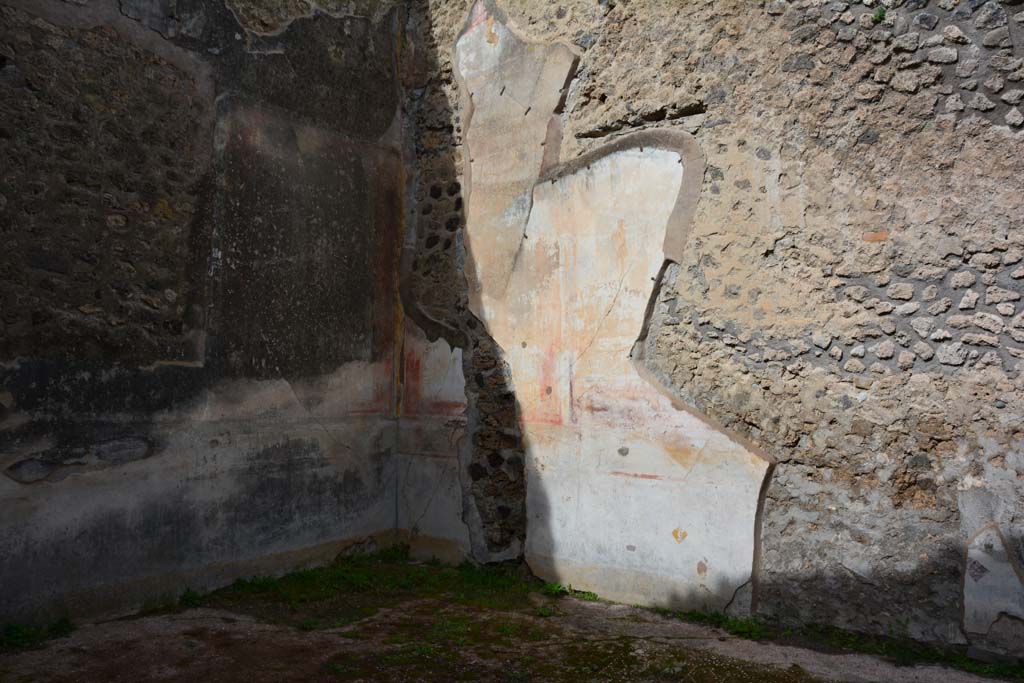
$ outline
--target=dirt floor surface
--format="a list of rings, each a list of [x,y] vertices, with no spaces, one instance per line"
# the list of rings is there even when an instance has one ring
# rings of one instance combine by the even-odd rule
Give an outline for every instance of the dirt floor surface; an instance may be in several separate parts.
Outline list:
[[[536,581],[520,566],[454,568],[408,561],[400,552],[341,560],[329,567],[296,573],[280,579],[252,579],[204,596],[188,592],[177,602],[135,617],[81,627],[64,637],[15,642],[9,628],[0,660],[0,681],[9,682],[76,681],[195,681],[260,683],[266,681],[495,681],[674,681],[690,683],[799,683],[819,681],[962,683],[994,680],[935,666],[900,666],[875,656],[805,648],[750,639],[757,631],[742,638],[706,624],[691,623],[670,614],[603,602],[595,596]]]

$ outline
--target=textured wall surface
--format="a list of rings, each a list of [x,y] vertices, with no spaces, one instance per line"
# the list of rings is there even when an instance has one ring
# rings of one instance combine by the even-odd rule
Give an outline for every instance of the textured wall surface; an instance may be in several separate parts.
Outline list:
[[[498,11],[478,2],[456,46],[456,69],[460,78],[469,163],[462,182],[468,200],[465,267],[471,308],[503,350],[515,388],[526,453],[527,562],[539,576],[625,602],[710,610],[749,609],[734,599],[752,580],[762,488],[769,462],[678,407],[631,356],[668,250],[674,253],[686,240],[704,170],[703,158],[689,134],[665,132],[628,136],[566,165],[551,165],[559,153],[558,109],[575,67],[575,54],[564,44],[528,44],[502,24]],[[721,515],[716,501],[731,500],[730,515]]]
[[[177,3],[96,0],[74,4],[40,1],[0,3],[0,65],[3,117],[0,139],[3,318],[0,375],[0,619],[40,619],[67,611],[76,615],[123,609],[234,579],[329,560],[351,543],[409,540],[415,551],[458,561],[472,552],[462,509],[459,448],[467,442],[460,355],[441,342],[430,342],[401,312],[398,271],[404,226],[406,179],[400,121],[403,12],[295,11],[271,31],[266,8],[209,2]]]
[[[756,2],[526,2],[504,6],[509,26],[533,40],[569,40],[581,54],[560,115],[563,162],[633,130],[668,127],[693,132],[708,161],[688,246],[664,275],[644,349],[647,366],[688,405],[778,460],[766,496],[754,608],[762,615],[973,645],[994,650],[1019,649],[1021,582],[1024,559],[1024,483],[1021,306],[1024,235],[1024,141],[1020,109],[1024,6],[1012,1],[918,0],[856,3],[807,0]],[[463,174],[467,165],[463,107],[450,52],[473,3],[431,2],[425,44],[437,46],[436,68],[422,89],[444,138],[447,159]],[[432,258],[432,273],[463,262],[421,245],[420,260]]]
[[[0,382],[0,498],[4,507],[0,572],[23,614],[45,604],[104,604],[112,592],[133,599],[328,557],[345,543],[385,529],[418,533],[436,554],[494,559],[519,555],[527,539],[526,457],[512,370],[478,313],[467,278],[466,192],[465,106],[453,65],[455,43],[472,11],[470,0],[389,1],[3,0],[0,4]],[[578,62],[540,142],[562,140],[550,165],[563,164],[637,130],[674,128],[692,134],[707,160],[691,231],[657,286],[642,350],[646,368],[679,402],[778,461],[766,490],[750,608],[763,615],[1012,651],[1023,641],[1024,511],[1024,303],[1024,5],[1018,0],[632,0],[518,0],[504,8],[503,24],[534,42],[568,41]]]

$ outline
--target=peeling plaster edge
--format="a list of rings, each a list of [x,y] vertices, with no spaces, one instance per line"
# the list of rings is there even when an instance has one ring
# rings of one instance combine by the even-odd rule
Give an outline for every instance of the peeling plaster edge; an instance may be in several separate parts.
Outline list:
[[[195,160],[200,171],[197,175],[197,187],[202,188],[214,172],[217,160],[216,139],[217,117],[221,104],[216,89],[213,65],[189,50],[178,46],[159,33],[122,13],[118,0],[96,0],[85,6],[74,5],[58,0],[0,0],[0,4],[12,7],[60,28],[88,31],[106,27],[111,29],[126,42],[148,52],[176,68],[191,78],[197,93],[194,103],[199,111],[195,140]],[[204,318],[192,333],[191,358],[175,360],[159,359],[137,368],[151,371],[168,366],[205,368],[208,337],[208,302],[200,302]],[[202,192],[198,191],[200,207],[203,203]]]
[[[1003,611],[998,612],[989,624],[987,632],[981,633],[967,630],[966,623],[967,602],[966,597],[966,583],[968,576],[966,568],[970,553],[971,546],[980,536],[988,531],[994,531],[1007,554],[1008,560],[1021,585],[1021,590],[1024,591],[1024,569],[1020,565],[1018,558],[1002,532],[998,522],[992,521],[981,527],[965,541],[961,555],[962,564],[960,575],[960,620],[958,626],[961,633],[967,642],[980,651],[1003,656],[999,653],[994,653],[980,645],[974,645],[974,641],[986,639],[991,629],[1002,615],[1015,616]]]
[[[472,95],[458,66],[457,46],[462,37],[475,26],[473,18],[477,8],[501,22],[515,39],[523,43],[541,45],[559,45],[565,48],[572,57],[558,103],[551,113],[546,134],[544,155],[537,174],[542,173],[547,164],[557,163],[560,155],[561,135],[558,113],[565,106],[569,85],[575,76],[581,53],[567,41],[551,42],[530,38],[508,24],[507,16],[493,0],[477,0],[470,10],[452,46],[452,71],[459,94],[459,108],[462,120],[461,127],[464,132],[469,130],[475,109]],[[463,494],[463,507],[462,520],[469,529],[474,559],[483,562],[497,562],[523,557],[525,550],[525,541],[516,538],[504,550],[492,551],[483,537],[483,524],[472,493],[468,470],[472,454],[471,445],[465,447],[459,443],[459,476]],[[423,311],[416,303],[410,292],[411,260],[403,254],[402,301],[408,313],[429,336],[445,338],[453,347],[455,338],[462,341],[461,347],[468,350],[469,339],[466,333],[434,319]],[[461,176],[462,192],[467,210],[472,198],[472,145],[466,135],[463,139],[464,158]],[[468,311],[486,331],[479,305],[474,305],[474,291],[466,259],[468,251],[463,256],[460,271],[466,283]],[[467,435],[473,434],[477,427],[476,415],[470,398],[467,383]],[[464,372],[470,362],[470,352],[463,355]],[[415,244],[414,235],[407,232],[406,245]],[[411,147],[411,136],[406,138],[404,148],[408,154]],[[525,227],[532,209],[532,190],[530,196],[531,206],[526,215]],[[410,189],[414,187],[414,174],[410,174]],[[504,351],[495,340],[495,344],[504,359]],[[410,221],[409,230],[415,231],[414,221]],[[414,200],[410,204],[410,211],[415,211]]]
[[[462,116],[463,143],[465,150],[462,174],[462,186],[467,219],[469,205],[472,199],[472,170],[473,152],[468,134],[475,109],[472,95],[458,65],[458,44],[464,36],[478,24],[474,18],[478,11],[484,16],[490,16],[502,24],[515,40],[527,45],[537,45],[564,48],[571,57],[565,80],[561,86],[559,99],[551,113],[545,135],[544,149],[537,177],[542,177],[547,169],[557,164],[561,156],[562,132],[560,114],[566,103],[570,86],[577,74],[578,65],[583,52],[566,40],[547,41],[523,34],[518,28],[511,25],[506,14],[494,0],[477,0],[470,9],[452,47],[452,70],[459,93],[459,106]],[[466,255],[470,260],[465,262],[463,270],[467,280],[468,305],[470,312],[482,321],[482,306],[478,296],[474,296],[474,283],[470,281],[471,252],[467,250]],[[533,195],[532,189],[529,193],[530,207],[526,210],[523,226],[524,231],[532,213]],[[520,245],[516,252],[518,258],[525,232],[520,237]],[[515,271],[514,263],[509,276]]]
[[[633,149],[655,148],[677,153],[684,168],[684,175],[676,201],[668,221],[663,249],[666,261],[676,263],[681,261],[689,236],[703,184],[705,157],[696,139],[688,133],[667,128],[657,128],[626,133],[617,138],[564,163],[544,169],[537,184],[554,181],[577,172],[612,154]],[[660,289],[660,277],[654,293]],[[699,177],[693,177],[699,171]]]

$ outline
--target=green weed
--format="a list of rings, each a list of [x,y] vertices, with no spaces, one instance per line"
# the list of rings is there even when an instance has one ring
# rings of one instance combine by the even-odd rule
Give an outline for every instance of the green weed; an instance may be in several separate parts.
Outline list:
[[[16,624],[6,624],[0,632],[0,652],[13,652],[37,647],[47,640],[69,636],[74,631],[74,627],[71,621],[65,617],[58,620],[45,627]]]
[[[183,592],[178,601],[179,606],[187,608],[192,608],[199,607],[203,601],[203,595],[190,589]]]
[[[600,599],[596,593],[585,591],[574,590],[571,585],[567,587],[559,583],[551,582],[547,582],[541,588],[541,593],[547,596],[554,597],[560,597],[571,596],[586,601],[599,601]]]
[[[769,636],[769,629],[763,624],[750,618],[735,618],[719,613],[711,613],[699,611],[687,611],[679,615],[683,620],[708,625],[722,629],[735,636],[752,640],[760,640]]]

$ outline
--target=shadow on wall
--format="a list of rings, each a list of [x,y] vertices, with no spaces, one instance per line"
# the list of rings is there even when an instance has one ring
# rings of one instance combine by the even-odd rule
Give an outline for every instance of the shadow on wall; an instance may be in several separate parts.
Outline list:
[[[318,14],[297,19],[275,35],[248,34],[226,3],[95,0],[83,6],[48,0],[0,0],[0,101],[6,126],[0,139],[2,339],[0,361],[0,621],[110,612],[183,591],[221,586],[239,576],[273,573],[331,560],[348,542],[395,532],[397,490],[395,392],[397,282],[404,175],[396,122],[400,107],[399,10],[372,18]]]
[[[436,42],[433,23],[437,2],[418,0],[409,7],[406,71],[406,150],[411,162],[407,193],[411,199],[402,264],[402,296],[406,314],[432,339],[444,339],[451,347],[463,350],[462,357],[468,420],[468,443],[459,446],[462,517],[469,531],[473,557],[481,562],[518,558],[522,553],[526,535],[525,459],[517,414],[517,402],[504,354],[487,329],[468,307],[468,289],[464,271],[466,190],[461,181],[463,140],[451,98],[455,95],[450,46]]]

